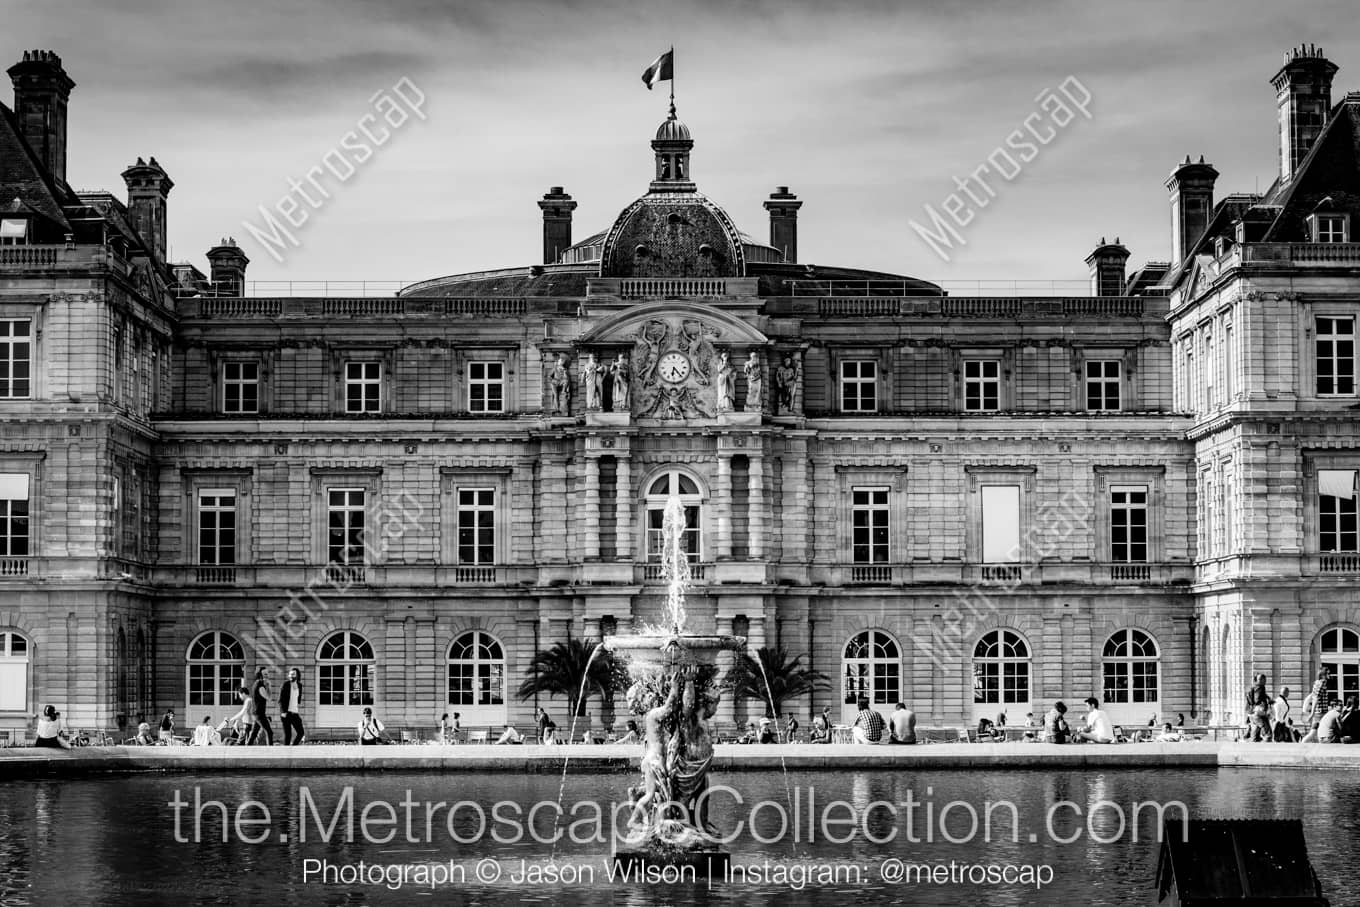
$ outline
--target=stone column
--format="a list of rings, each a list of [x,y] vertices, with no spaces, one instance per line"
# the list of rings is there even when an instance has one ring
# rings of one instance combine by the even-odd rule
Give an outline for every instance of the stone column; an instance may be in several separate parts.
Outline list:
[[[717,479],[713,494],[713,504],[715,523],[714,560],[731,560],[731,518],[732,496],[731,455],[720,452],[718,456]]]
[[[630,456],[616,456],[616,534],[615,547],[617,558],[622,561],[632,560],[633,555],[634,532],[633,527],[634,502],[630,466]]]
[[[582,521],[583,537],[583,555],[588,560],[598,559],[600,555],[600,478],[599,457],[587,455],[585,459],[584,504],[584,517]]]
[[[731,729],[736,723],[734,699],[730,694],[720,700],[714,719],[720,729]],[[735,662],[735,654],[728,651],[720,651],[717,656],[717,665],[719,669],[719,677],[726,676]],[[718,635],[731,635],[733,629],[731,617],[719,617],[716,621],[716,631]]]
[[[760,454],[753,454],[748,457],[749,469],[748,481],[749,493],[748,500],[749,560],[759,560],[764,557],[764,536],[765,512],[763,458]]]

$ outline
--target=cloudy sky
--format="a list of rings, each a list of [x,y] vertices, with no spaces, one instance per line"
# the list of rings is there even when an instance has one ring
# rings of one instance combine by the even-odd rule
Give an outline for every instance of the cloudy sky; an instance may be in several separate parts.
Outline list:
[[[155,155],[177,183],[169,201],[173,257],[197,261],[224,234],[236,235],[253,259],[249,276],[259,280],[361,279],[410,281],[451,273],[534,263],[541,249],[538,198],[552,185],[563,185],[577,198],[576,239],[603,228],[651,179],[650,135],[665,116],[667,94],[643,87],[639,73],[663,49],[676,46],[677,106],[696,139],[692,170],[699,187],[755,237],[768,235],[762,201],[776,185],[788,185],[806,201],[800,220],[801,260],[880,269],[938,280],[1081,280],[1085,256],[1100,236],[1122,236],[1135,264],[1170,256],[1166,176],[1184,154],[1203,155],[1220,170],[1219,195],[1268,187],[1278,166],[1274,95],[1268,81],[1290,45],[1315,41],[1339,67],[1333,98],[1360,86],[1360,35],[1349,0],[1293,6],[1261,2],[957,2],[746,0],[649,2],[292,0],[235,5],[189,0],[0,2],[0,57],[14,62],[26,48],[54,48],[78,84],[71,99],[69,176],[74,187],[123,191],[118,173],[138,156]],[[277,264],[249,238],[243,224],[274,204],[372,108],[371,96],[404,78],[424,92],[427,120],[410,120],[296,233],[301,244]],[[951,261],[943,262],[911,229],[1039,106],[1035,97],[1071,75],[1092,92],[1091,118],[1072,122],[969,224]]]

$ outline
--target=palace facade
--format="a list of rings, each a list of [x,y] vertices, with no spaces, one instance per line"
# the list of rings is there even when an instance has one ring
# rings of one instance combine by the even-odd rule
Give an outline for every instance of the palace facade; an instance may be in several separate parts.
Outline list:
[[[912,704],[926,725],[962,724],[1005,711],[1010,721],[1094,694],[1125,724],[1183,712],[1191,722],[1240,723],[1249,675],[1259,671],[1303,696],[1319,664],[1331,665],[1342,692],[1360,692],[1355,329],[1360,309],[1360,94],[1331,100],[1332,64],[1312,47],[1291,51],[1273,81],[1279,101],[1280,175],[1266,193],[1214,196],[1214,167],[1187,157],[1169,176],[1172,259],[1127,273],[1128,249],[1102,240],[1090,254],[1090,296],[956,298],[922,279],[801,262],[796,234],[802,201],[783,186],[768,196],[769,243],[750,237],[697,188],[690,131],[671,113],[652,139],[653,181],[603,232],[573,240],[574,199],[557,186],[544,195],[541,264],[432,279],[383,298],[272,298],[248,293],[246,252],[230,239],[208,251],[209,275],[165,256],[171,178],[153,156],[125,169],[126,194],[74,191],[66,181],[67,105],[74,84],[55,53],[33,50],[12,68],[14,109],[0,105],[0,733],[22,737],[41,705],[55,703],[73,727],[114,728],[172,707],[188,721],[236,710],[231,690],[260,665],[302,669],[308,727],[349,728],[368,704],[391,726],[429,727],[446,710],[473,727],[527,720],[537,702],[515,697],[533,654],[569,636],[588,639],[662,621],[661,510],[673,495],[685,506],[692,573],[687,628],[781,646],[834,679],[830,690],[796,702],[797,713],[852,714],[854,697]],[[718,722],[740,723],[760,705],[726,701]]]

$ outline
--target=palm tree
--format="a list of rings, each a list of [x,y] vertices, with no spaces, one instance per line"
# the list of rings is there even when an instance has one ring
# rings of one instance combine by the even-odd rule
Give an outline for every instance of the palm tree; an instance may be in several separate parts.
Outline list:
[[[774,712],[773,717],[777,718],[782,712],[782,706],[787,701],[816,691],[827,690],[831,685],[830,678],[822,672],[801,667],[802,655],[791,658],[783,646],[767,647],[759,648],[753,657],[749,650],[741,655],[729,673],[724,684],[735,698],[757,699]]]
[[[540,694],[566,697],[568,704],[568,715],[584,716],[587,701],[592,694],[599,695],[604,703],[609,703],[616,692],[627,687],[627,673],[623,663],[607,649],[596,654],[600,642],[569,637],[537,653],[531,661],[527,676],[517,691],[518,699],[525,700]]]

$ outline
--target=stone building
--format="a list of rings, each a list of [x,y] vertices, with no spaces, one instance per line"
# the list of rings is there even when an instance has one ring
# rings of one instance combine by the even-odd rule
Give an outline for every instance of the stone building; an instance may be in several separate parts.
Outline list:
[[[165,258],[170,175],[151,157],[126,169],[127,199],[69,188],[65,172],[67,102],[73,85],[55,54],[35,50],[13,67],[15,109],[0,107],[0,733],[22,733],[41,704],[55,703],[75,726],[111,728],[170,707],[193,718],[235,711],[232,689],[259,664],[302,669],[309,727],[344,728],[369,704],[392,726],[425,727],[454,709],[470,727],[526,719],[536,703],[515,697],[533,654],[568,636],[587,639],[661,621],[660,512],[672,495],[685,505],[693,575],[687,627],[784,647],[834,682],[795,709],[849,715],[861,693],[882,707],[905,699],[928,725],[956,725],[1005,712],[1012,724],[1058,700],[1102,696],[1119,723],[1184,712],[1190,722],[1239,723],[1248,674],[1259,670],[1301,692],[1319,664],[1332,665],[1347,693],[1360,687],[1360,619],[1348,590],[1360,569],[1356,524],[1355,331],[1360,254],[1349,233],[1360,202],[1356,154],[1360,95],[1330,102],[1333,66],[1311,49],[1292,52],[1279,74],[1281,177],[1266,193],[1213,199],[1214,168],[1185,160],[1170,176],[1173,259],[1126,274],[1127,248],[1102,241],[1090,254],[1091,296],[957,298],[913,277],[799,262],[799,198],[782,186],[768,197],[769,244],[750,237],[697,188],[692,136],[672,110],[653,138],[653,181],[604,231],[573,242],[576,201],[559,186],[542,196],[543,262],[521,268],[435,278],[383,298],[269,298],[248,293],[248,255],[230,238],[208,252],[211,273]],[[718,721],[740,723],[760,705],[725,701]]]

